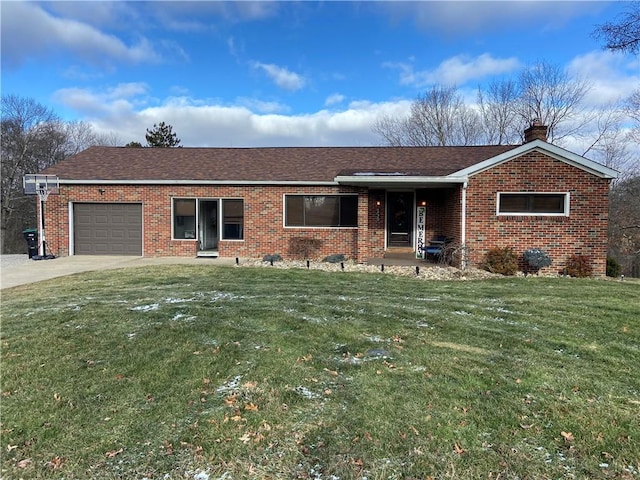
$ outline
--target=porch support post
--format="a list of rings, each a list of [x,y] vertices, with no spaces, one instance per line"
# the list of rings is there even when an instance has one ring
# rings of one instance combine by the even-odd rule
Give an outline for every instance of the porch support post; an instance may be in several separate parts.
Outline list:
[[[46,246],[45,229],[44,206],[45,203],[43,199],[39,197],[39,226],[40,232],[39,255],[43,258],[46,254]]]
[[[369,226],[369,197],[367,189],[361,189],[358,193],[357,234],[356,244],[357,256],[356,261],[359,263],[364,263],[371,255],[371,242]]]
[[[460,265],[463,270],[466,268],[466,198],[468,182],[465,181],[462,186],[461,209],[461,244],[462,252],[461,265]]]

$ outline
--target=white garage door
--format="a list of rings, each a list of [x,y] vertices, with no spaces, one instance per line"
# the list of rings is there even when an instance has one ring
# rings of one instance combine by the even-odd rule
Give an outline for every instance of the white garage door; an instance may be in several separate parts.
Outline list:
[[[73,207],[74,215],[73,225],[74,229],[74,254],[79,255],[142,255],[142,205],[125,203],[75,203]]]

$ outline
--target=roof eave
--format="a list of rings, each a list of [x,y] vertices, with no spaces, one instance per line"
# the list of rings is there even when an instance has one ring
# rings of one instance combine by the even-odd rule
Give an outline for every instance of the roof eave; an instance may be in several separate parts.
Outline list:
[[[338,184],[334,181],[293,181],[241,180],[173,180],[152,179],[138,180],[88,179],[60,179],[58,183],[66,185],[297,185],[320,186],[334,186]]]
[[[340,175],[335,177],[335,182],[341,185],[357,186],[364,187],[406,187],[447,186],[465,183],[469,178],[465,176],[422,176],[400,175],[383,175],[375,174],[373,175]]]

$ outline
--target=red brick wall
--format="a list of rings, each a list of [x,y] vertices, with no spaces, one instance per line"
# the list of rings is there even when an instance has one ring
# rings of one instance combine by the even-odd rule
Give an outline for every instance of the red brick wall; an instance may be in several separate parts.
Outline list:
[[[48,251],[59,256],[69,255],[69,202],[134,202],[143,204],[143,256],[196,256],[197,240],[171,240],[171,197],[222,198],[244,198],[244,241],[219,240],[219,256],[260,258],[267,254],[279,254],[290,259],[289,240],[295,237],[308,237],[322,241],[313,258],[320,258],[332,254],[343,254],[362,263],[366,258],[383,256],[385,241],[385,196],[383,190],[369,192],[364,188],[317,186],[204,186],[62,185],[60,195],[50,195],[45,208]],[[472,263],[478,264],[486,251],[494,247],[511,246],[520,256],[527,248],[541,248],[551,255],[554,264],[547,270],[558,271],[565,266],[568,256],[575,254],[588,255],[592,260],[595,275],[604,275],[606,270],[609,182],[540,153],[533,152],[471,177],[467,190],[466,242]],[[356,192],[359,196],[358,209],[358,228],[283,228],[284,194],[331,194]],[[497,191],[508,192],[570,192],[570,217],[520,216],[496,216]],[[455,239],[461,238],[461,188],[418,190],[415,202],[427,202],[426,238],[442,233]]]
[[[363,260],[372,253],[381,250],[384,244],[383,217],[379,223],[376,218],[368,213],[368,198],[366,189],[357,189],[348,187],[278,186],[185,186],[77,185],[63,185],[60,195],[51,195],[45,207],[48,250],[59,257],[69,255],[69,202],[134,202],[143,204],[143,256],[196,256],[197,240],[171,240],[171,197],[224,198],[244,198],[244,241],[219,240],[219,256],[261,258],[267,254],[279,254],[286,258],[291,258],[289,240],[293,237],[310,237],[323,242],[313,258],[320,258],[332,254],[344,254],[349,258]],[[368,228],[360,228],[364,234],[358,244],[358,228],[283,228],[284,194],[333,194],[338,193],[359,193],[358,218],[371,225],[370,233],[373,239],[382,239],[382,245],[376,245],[366,236]]]
[[[471,262],[478,264],[486,251],[494,247],[512,247],[520,257],[527,248],[541,248],[551,255],[554,264],[544,270],[548,272],[562,271],[568,257],[574,254],[586,255],[591,258],[594,275],[606,275],[609,180],[598,177],[537,152],[532,152],[474,176],[469,180],[467,192],[467,245],[470,249]],[[570,207],[569,216],[496,216],[497,193],[504,192],[570,192]]]

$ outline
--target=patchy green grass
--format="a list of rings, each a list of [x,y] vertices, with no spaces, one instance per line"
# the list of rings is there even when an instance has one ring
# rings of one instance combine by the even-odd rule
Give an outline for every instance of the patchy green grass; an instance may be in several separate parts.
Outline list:
[[[172,266],[84,274],[2,291],[1,423],[2,478],[268,479],[555,478],[640,478],[640,285],[600,280],[526,278],[455,282],[430,282],[388,275],[259,268]]]

